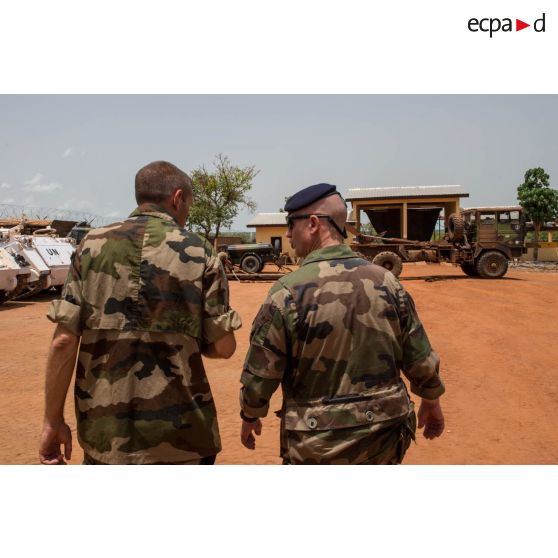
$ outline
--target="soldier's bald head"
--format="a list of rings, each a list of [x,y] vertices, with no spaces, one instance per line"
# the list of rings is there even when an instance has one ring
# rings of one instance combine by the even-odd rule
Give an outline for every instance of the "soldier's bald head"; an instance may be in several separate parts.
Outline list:
[[[299,213],[303,213],[322,214],[330,216],[341,232],[344,230],[347,218],[347,209],[344,201],[338,194],[334,194],[321,199],[296,212]],[[331,230],[341,238],[343,236],[327,221],[323,221],[330,226]]]
[[[183,171],[171,163],[164,161],[155,161],[145,166],[138,171],[135,178],[135,194],[138,205],[145,203],[163,204],[171,196],[179,189],[192,194],[192,182],[189,176]]]

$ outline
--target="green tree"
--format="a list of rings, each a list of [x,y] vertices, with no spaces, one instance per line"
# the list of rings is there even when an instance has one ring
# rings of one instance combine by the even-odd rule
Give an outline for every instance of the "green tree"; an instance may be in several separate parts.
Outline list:
[[[534,225],[534,260],[538,261],[538,251],[539,233],[543,224],[548,221],[555,219],[558,214],[558,191],[549,187],[549,175],[545,173],[543,168],[538,167],[527,170],[524,176],[524,181],[517,189],[519,203]]]
[[[284,200],[285,206],[288,201],[290,197],[291,196],[284,196]],[[280,208],[279,207],[279,212],[281,213],[285,212],[284,206]]]
[[[247,207],[252,213],[256,208],[256,204],[248,197],[248,193],[251,189],[253,180],[259,171],[253,165],[243,168],[233,165],[227,157],[219,153],[213,163],[213,168],[211,173],[203,165],[191,172],[193,184],[194,202],[188,218],[188,228],[202,234],[208,241],[212,232],[217,240],[221,229],[230,227],[234,219],[242,207]]]
[[[370,222],[366,223],[361,223],[360,230],[361,233],[367,235],[377,235],[377,233],[373,226]]]

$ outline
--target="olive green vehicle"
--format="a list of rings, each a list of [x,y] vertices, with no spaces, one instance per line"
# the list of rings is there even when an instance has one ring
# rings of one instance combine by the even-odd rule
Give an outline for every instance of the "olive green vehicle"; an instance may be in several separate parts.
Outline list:
[[[427,242],[356,234],[351,247],[371,261],[388,269],[397,276],[401,273],[403,262],[425,261],[437,263],[442,262],[450,262],[459,266],[468,276],[489,279],[501,278],[506,274],[510,260],[519,258],[526,252],[525,243],[525,216],[520,206],[508,206],[504,207],[486,207],[470,208],[450,215],[447,220],[446,233],[442,241]]]
[[[87,221],[83,221],[76,224],[70,231],[66,237],[73,239],[76,246],[80,244],[81,240],[85,237],[87,233],[94,229]]]
[[[244,271],[248,273],[258,273],[262,270],[265,263],[275,262],[278,255],[271,244],[259,243],[253,244],[244,244],[230,245],[226,246],[225,251],[230,262],[239,266]]]

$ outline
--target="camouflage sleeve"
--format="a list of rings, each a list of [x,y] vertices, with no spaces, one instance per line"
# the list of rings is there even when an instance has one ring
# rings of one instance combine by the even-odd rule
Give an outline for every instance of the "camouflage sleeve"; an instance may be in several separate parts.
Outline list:
[[[81,265],[81,244],[76,250],[72,256],[71,264],[62,293],[61,299],[52,301],[47,314],[47,318],[51,321],[62,325],[76,335],[81,336],[82,332],[81,314],[82,298]]]
[[[208,344],[213,343],[228,333],[232,332],[240,328],[242,324],[239,314],[229,306],[229,293],[227,280],[222,263],[216,254],[214,250],[210,250],[206,259],[206,265],[203,280],[203,294],[204,298],[203,319],[203,330],[202,339],[204,343]]]
[[[287,368],[289,359],[288,355],[289,337],[284,313],[285,311],[284,300],[285,290],[281,289],[274,293],[273,287],[254,321],[250,337],[250,344],[241,378],[240,406],[244,414],[249,417],[264,417],[268,413],[270,399],[280,384]]]
[[[427,399],[435,399],[444,393],[445,387],[439,375],[439,368],[440,360],[438,354],[433,351],[423,326],[418,316],[413,299],[399,283],[397,291],[399,304],[399,313],[401,326],[403,355],[402,368],[404,374],[410,382],[412,392],[418,396]]]

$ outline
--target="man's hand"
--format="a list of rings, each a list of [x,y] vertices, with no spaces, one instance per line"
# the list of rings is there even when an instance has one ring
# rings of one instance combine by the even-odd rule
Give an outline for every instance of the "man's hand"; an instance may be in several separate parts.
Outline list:
[[[70,429],[66,423],[63,422],[55,426],[45,423],[42,431],[39,451],[40,463],[47,465],[61,465],[66,464],[64,458],[70,461],[72,450],[72,437]],[[61,451],[61,445],[64,445],[64,455]]]
[[[70,460],[72,448],[72,439],[70,429],[64,421],[64,405],[67,392],[73,373],[78,351],[80,337],[73,333],[64,326],[58,324],[53,337],[47,361],[45,385],[45,413],[39,451],[40,462],[44,464],[64,464],[64,457]],[[64,445],[64,456],[59,446]]]
[[[202,354],[208,358],[216,358],[229,359],[234,353],[236,349],[236,342],[234,332],[230,332],[213,343],[202,346]]]
[[[257,421],[250,422],[242,420],[241,433],[241,441],[244,446],[249,449],[254,450],[255,448],[255,438],[253,434],[254,433],[258,436],[261,434],[262,426],[260,419],[255,420]]]
[[[423,434],[425,438],[432,439],[440,436],[443,432],[445,423],[439,399],[431,400],[422,399],[418,412],[418,429],[424,428]]]

